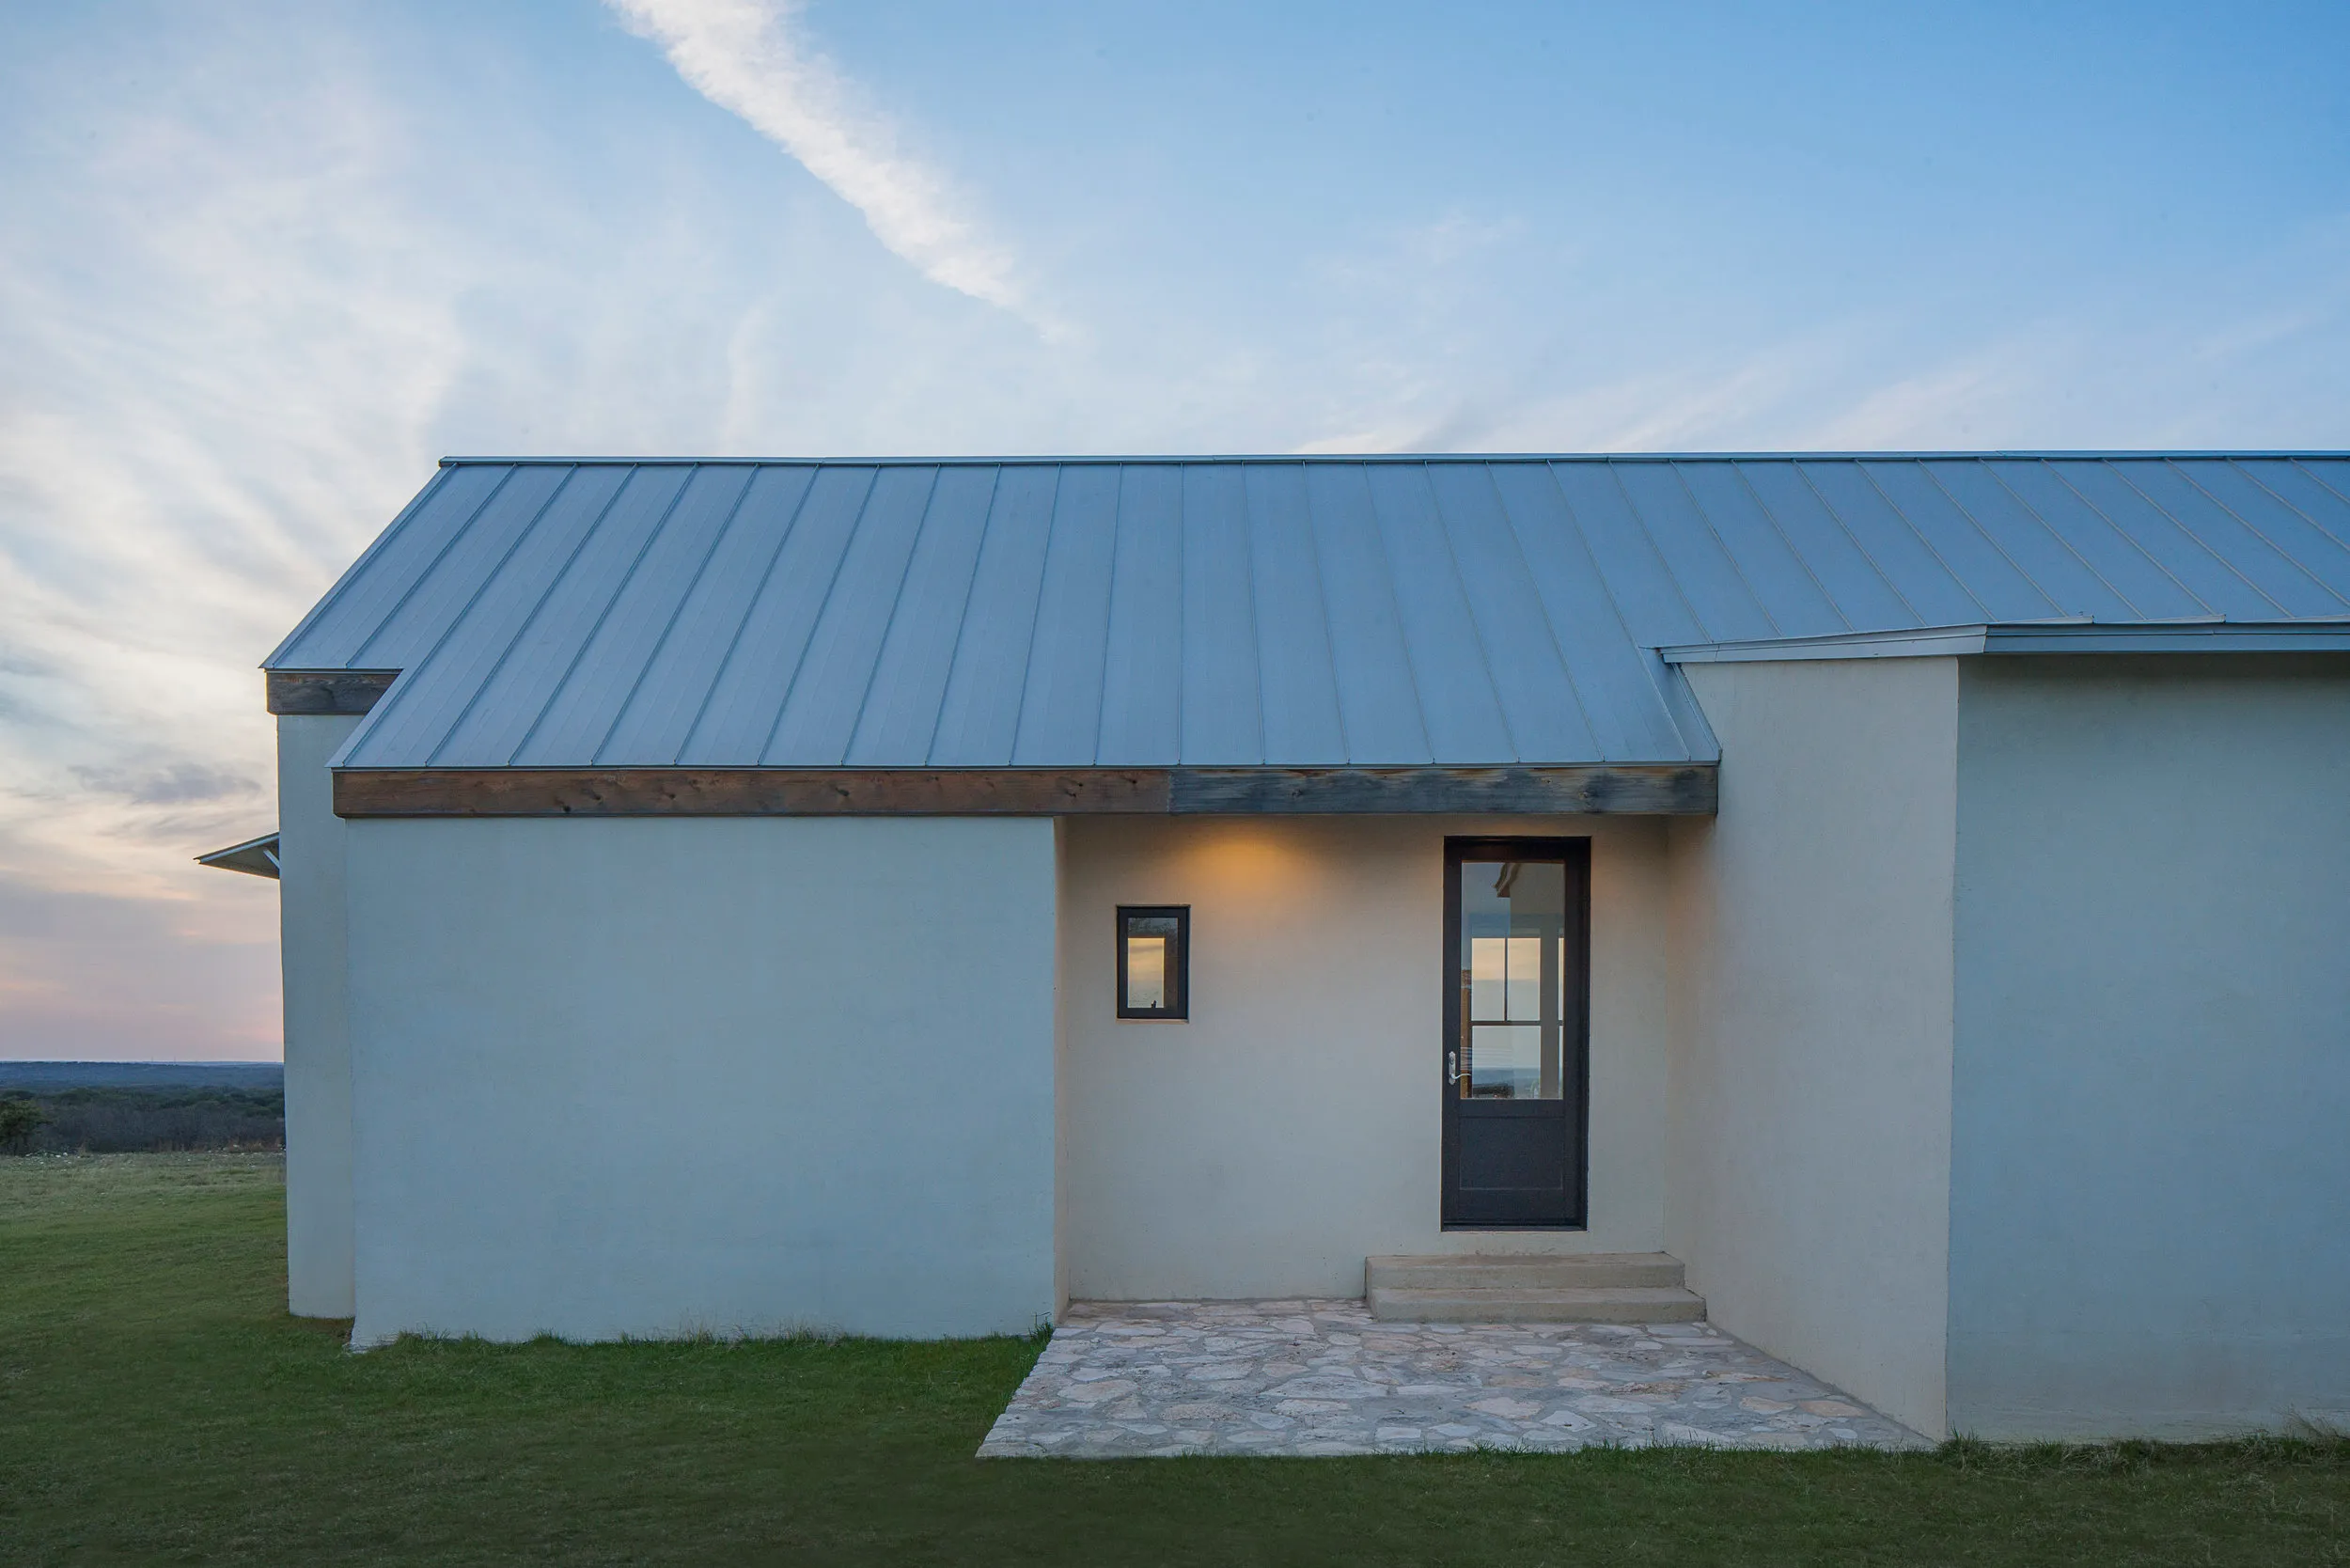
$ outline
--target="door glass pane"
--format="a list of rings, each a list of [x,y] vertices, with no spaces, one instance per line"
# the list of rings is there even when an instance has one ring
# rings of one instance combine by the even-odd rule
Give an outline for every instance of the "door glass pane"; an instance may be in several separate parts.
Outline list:
[[[1462,1000],[1464,1011],[1458,1092],[1465,1098],[1556,1099],[1562,1097],[1562,976],[1565,972],[1566,873],[1563,864],[1554,861],[1466,861],[1461,866]]]
[[[1507,937],[1472,935],[1467,939],[1470,951],[1470,1016],[1473,1020],[1501,1022],[1509,1017],[1505,1007],[1508,944]]]
[[[1507,1017],[1512,1021],[1538,1022],[1541,1016],[1541,938],[1535,935],[1512,935],[1508,940]]]
[[[1475,1098],[1530,1099],[1547,1097],[1541,1094],[1542,1032],[1539,1025],[1505,1024],[1480,1024],[1472,1026],[1469,1062],[1470,1093]]]

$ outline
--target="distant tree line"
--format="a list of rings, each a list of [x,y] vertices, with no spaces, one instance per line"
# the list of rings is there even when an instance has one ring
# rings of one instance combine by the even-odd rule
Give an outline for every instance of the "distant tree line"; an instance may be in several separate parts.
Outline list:
[[[58,1152],[111,1152],[232,1149],[282,1150],[284,1139],[284,1091],[212,1087],[162,1089],[82,1088],[42,1093],[20,1090],[0,1090],[0,1152],[14,1154]]]

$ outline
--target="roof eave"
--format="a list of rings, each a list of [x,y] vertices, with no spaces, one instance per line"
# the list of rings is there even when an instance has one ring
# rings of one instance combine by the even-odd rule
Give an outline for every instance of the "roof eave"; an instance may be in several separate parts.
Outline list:
[[[2350,619],[2256,623],[2201,619],[2115,624],[2076,621],[1974,624],[1808,637],[1739,640],[1662,647],[1656,651],[1668,665],[2019,654],[2293,652],[2350,651]]]

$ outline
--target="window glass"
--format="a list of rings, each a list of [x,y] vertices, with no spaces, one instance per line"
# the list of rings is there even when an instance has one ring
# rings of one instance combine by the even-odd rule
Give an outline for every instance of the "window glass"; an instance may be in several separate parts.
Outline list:
[[[1128,970],[1127,1007],[1136,1010],[1163,1010],[1167,1006],[1167,975],[1169,936],[1141,929],[1152,922],[1137,921],[1130,929],[1128,950]]]
[[[1182,1018],[1186,1015],[1185,976],[1187,911],[1178,908],[1120,908],[1119,912],[1119,968],[1120,987],[1117,1008],[1120,1017]]]

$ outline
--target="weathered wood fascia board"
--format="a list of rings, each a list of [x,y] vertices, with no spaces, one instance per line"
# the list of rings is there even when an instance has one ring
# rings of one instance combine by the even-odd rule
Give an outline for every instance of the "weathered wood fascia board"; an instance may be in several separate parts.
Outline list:
[[[363,715],[370,711],[400,672],[397,670],[339,670],[307,671],[272,669],[265,672],[267,708],[270,713],[283,715]]]
[[[1716,769],[1713,763],[1675,764],[1374,768],[1182,768],[1170,770],[1170,810],[1179,813],[1325,813],[1712,814],[1716,807]]]
[[[1229,814],[1712,814],[1716,805],[1716,766],[1711,763],[1612,765],[1377,768],[782,769],[775,768],[462,769],[340,769],[334,776],[335,810],[339,816],[423,818],[606,816]]]

